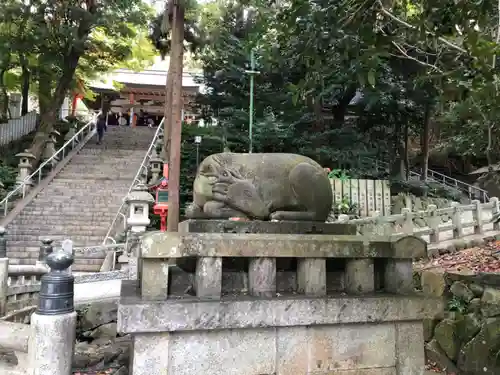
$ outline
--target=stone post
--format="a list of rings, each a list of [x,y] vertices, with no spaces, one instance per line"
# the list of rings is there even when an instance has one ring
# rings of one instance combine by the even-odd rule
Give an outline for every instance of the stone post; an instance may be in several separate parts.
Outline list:
[[[62,240],[61,247],[62,251],[63,251],[73,256],[74,258],[74,253],[73,242],[71,239],[67,239],[63,241]],[[68,269],[68,273],[70,274],[72,273],[72,269],[71,265]]]
[[[20,185],[24,184],[27,191],[34,184],[31,179],[27,180],[31,173],[32,169],[31,161],[35,159],[34,155],[26,150],[27,151],[23,152],[14,155],[20,159],[18,166],[19,168],[18,175],[16,179],[16,184]]]
[[[478,200],[472,200],[473,201],[471,203],[475,206],[473,212],[472,210],[473,215],[473,219],[475,222],[474,229],[474,233],[477,234],[483,234],[483,219],[481,202]]]
[[[248,279],[249,277],[249,289],[250,295],[258,297],[275,297],[276,293],[276,258],[266,258],[254,258],[250,259],[249,264]]]
[[[66,270],[73,264],[73,256],[63,251],[59,251],[51,254],[46,258],[51,271],[42,277],[37,311],[31,315],[31,330],[28,353],[30,361],[29,365],[33,375],[72,375],[72,361],[75,343],[77,315],[74,309],[74,277]]]
[[[0,317],[5,315],[7,313],[6,308],[7,301],[8,283],[8,269],[9,261],[7,257],[6,246],[6,240],[5,236],[6,232],[4,227],[0,227]]]
[[[39,255],[38,260],[35,264],[45,266],[47,265],[46,260],[49,255],[53,253],[53,240],[49,238],[46,238],[41,240],[42,243],[39,250]]]
[[[497,197],[492,197],[491,199],[490,197],[490,202],[492,205],[492,216],[494,217],[498,214],[500,214],[500,203]],[[497,231],[500,230],[500,221],[496,223],[494,221],[493,225],[493,230]]]
[[[452,201],[451,206],[453,209],[452,217],[453,231],[453,238],[461,238],[463,235],[462,219],[461,216],[462,211],[460,208],[460,204],[457,202],[453,202]]]
[[[404,208],[403,208],[401,212],[403,216],[403,222],[402,229],[403,233],[408,234],[413,234],[413,213],[412,213],[410,208],[406,207]]]
[[[375,281],[374,260],[369,258],[365,258],[363,259],[351,259],[347,260],[346,265],[345,278],[346,292],[350,294],[361,294],[374,292],[375,288]]]
[[[428,212],[427,223],[430,229],[431,229],[431,233],[429,234],[430,242],[431,243],[435,243],[439,242],[439,230],[440,218],[437,214],[437,206],[435,205],[429,204],[427,212]]]

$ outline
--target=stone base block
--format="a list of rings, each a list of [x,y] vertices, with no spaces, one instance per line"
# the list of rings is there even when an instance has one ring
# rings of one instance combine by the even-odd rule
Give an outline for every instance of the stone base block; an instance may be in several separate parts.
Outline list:
[[[314,234],[337,235],[356,235],[357,231],[355,224],[332,223],[297,221],[284,221],[280,222],[258,221],[240,221],[218,220],[197,220],[188,220],[184,221],[179,224],[179,232],[204,233],[250,233],[273,234]]]
[[[304,298],[230,299],[219,301],[210,301],[191,298],[148,303],[139,299],[133,283],[124,282],[118,314],[118,324],[120,332],[132,334],[134,344],[132,366],[132,375],[246,375],[422,375],[424,368],[424,348],[422,319],[442,307],[439,300],[416,297],[373,296],[369,297]]]

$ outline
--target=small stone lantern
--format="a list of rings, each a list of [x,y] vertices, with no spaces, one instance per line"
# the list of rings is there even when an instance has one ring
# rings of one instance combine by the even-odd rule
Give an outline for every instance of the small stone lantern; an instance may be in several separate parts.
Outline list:
[[[149,165],[151,173],[151,181],[157,181],[160,177],[162,173],[163,167],[163,160],[157,155],[151,158],[149,162]]]
[[[69,131],[66,134],[64,138],[65,142],[69,141],[71,139],[76,135],[77,131],[77,124],[74,122],[73,121],[70,125]],[[72,147],[73,147],[78,143],[78,139],[76,139],[75,139],[73,144],[72,142]]]
[[[55,145],[57,141],[57,137],[61,135],[60,134],[57,130],[52,130],[50,134],[46,143],[43,155],[43,159],[46,160],[50,159],[50,158],[57,153]],[[51,166],[54,167],[57,162],[58,162],[59,158],[55,157],[52,161]]]
[[[34,182],[30,180],[24,181],[29,177],[31,173],[32,168],[31,163],[36,157],[26,149],[25,151],[17,154],[15,156],[20,158],[20,161],[18,165],[19,169],[17,178],[16,179],[16,183],[20,185],[24,183],[25,185],[32,186]]]
[[[149,213],[149,207],[150,203],[154,203],[155,201],[154,197],[149,193],[146,184],[140,183],[135,186],[125,199],[125,201],[129,206],[129,216],[127,220],[127,224],[132,232],[137,233],[146,232],[146,227],[150,224]]]

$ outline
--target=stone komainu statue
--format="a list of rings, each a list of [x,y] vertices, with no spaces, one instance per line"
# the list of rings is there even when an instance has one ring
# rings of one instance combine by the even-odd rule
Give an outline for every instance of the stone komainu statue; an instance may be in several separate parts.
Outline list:
[[[271,153],[242,154],[238,153],[218,153],[208,157],[200,164],[193,188],[193,203],[186,211],[186,217],[194,219],[227,219],[231,217],[242,217],[261,220],[318,221],[324,222],[331,210],[332,202],[332,190],[326,172],[318,163],[307,157],[295,154]]]

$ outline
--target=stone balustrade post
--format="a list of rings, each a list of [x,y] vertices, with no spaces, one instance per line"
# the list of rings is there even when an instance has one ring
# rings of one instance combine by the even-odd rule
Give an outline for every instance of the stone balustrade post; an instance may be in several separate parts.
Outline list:
[[[437,206],[435,205],[429,204],[427,210],[427,223],[431,231],[429,235],[430,241],[430,243],[435,243],[439,242],[439,230],[440,218],[437,213]]]
[[[218,257],[199,257],[197,260],[195,276],[195,288],[197,297],[215,299],[220,299],[222,288],[222,258]]]
[[[451,206],[453,209],[452,216],[453,234],[453,238],[459,238],[463,237],[462,215],[462,211],[460,207],[460,203],[456,202],[451,202]]]
[[[297,276],[298,292],[310,296],[326,296],[327,291],[326,288],[327,279],[326,266],[326,259],[322,258],[302,258],[297,260]]]
[[[47,265],[46,260],[49,255],[53,253],[53,240],[49,238],[46,238],[41,240],[41,245],[39,249],[39,255],[38,259],[36,263],[38,265],[46,266]]]
[[[374,292],[375,288],[375,279],[374,260],[371,258],[365,258],[361,259],[350,259],[346,261],[345,282],[346,292],[353,294],[361,294]]]
[[[71,239],[67,239],[61,242],[61,250],[73,256],[73,258],[75,254],[74,253],[73,241]],[[72,268],[71,265],[68,269],[68,273],[72,274]]]
[[[473,219],[475,223],[474,228],[474,233],[477,234],[482,234],[483,232],[483,221],[482,206],[480,201],[478,200],[472,200],[473,201],[471,203],[475,206],[473,212],[472,210],[473,215]]]
[[[37,310],[31,317],[31,331],[28,348],[29,364],[33,375],[72,375],[72,361],[75,343],[77,315],[74,309],[74,277],[67,272],[68,268],[73,264],[73,256],[63,251],[57,251],[48,255],[46,261],[51,270],[41,278],[41,285]]]
[[[494,217],[498,214],[500,214],[500,203],[498,198],[497,197],[493,197],[489,199],[492,205],[492,216]],[[500,230],[500,221],[496,223],[493,223],[493,230],[498,231]]]
[[[7,257],[6,240],[5,236],[6,232],[4,227],[0,227],[0,317],[3,316],[7,313],[6,308],[7,303],[8,281],[8,269],[9,261]]]
[[[249,262],[248,277],[249,291],[250,295],[258,297],[275,297],[276,293],[276,258],[252,258]]]
[[[413,222],[413,216],[414,216],[410,208],[406,207],[404,208],[403,208],[401,212],[403,216],[402,232],[406,234],[413,234],[413,227],[414,229]]]

